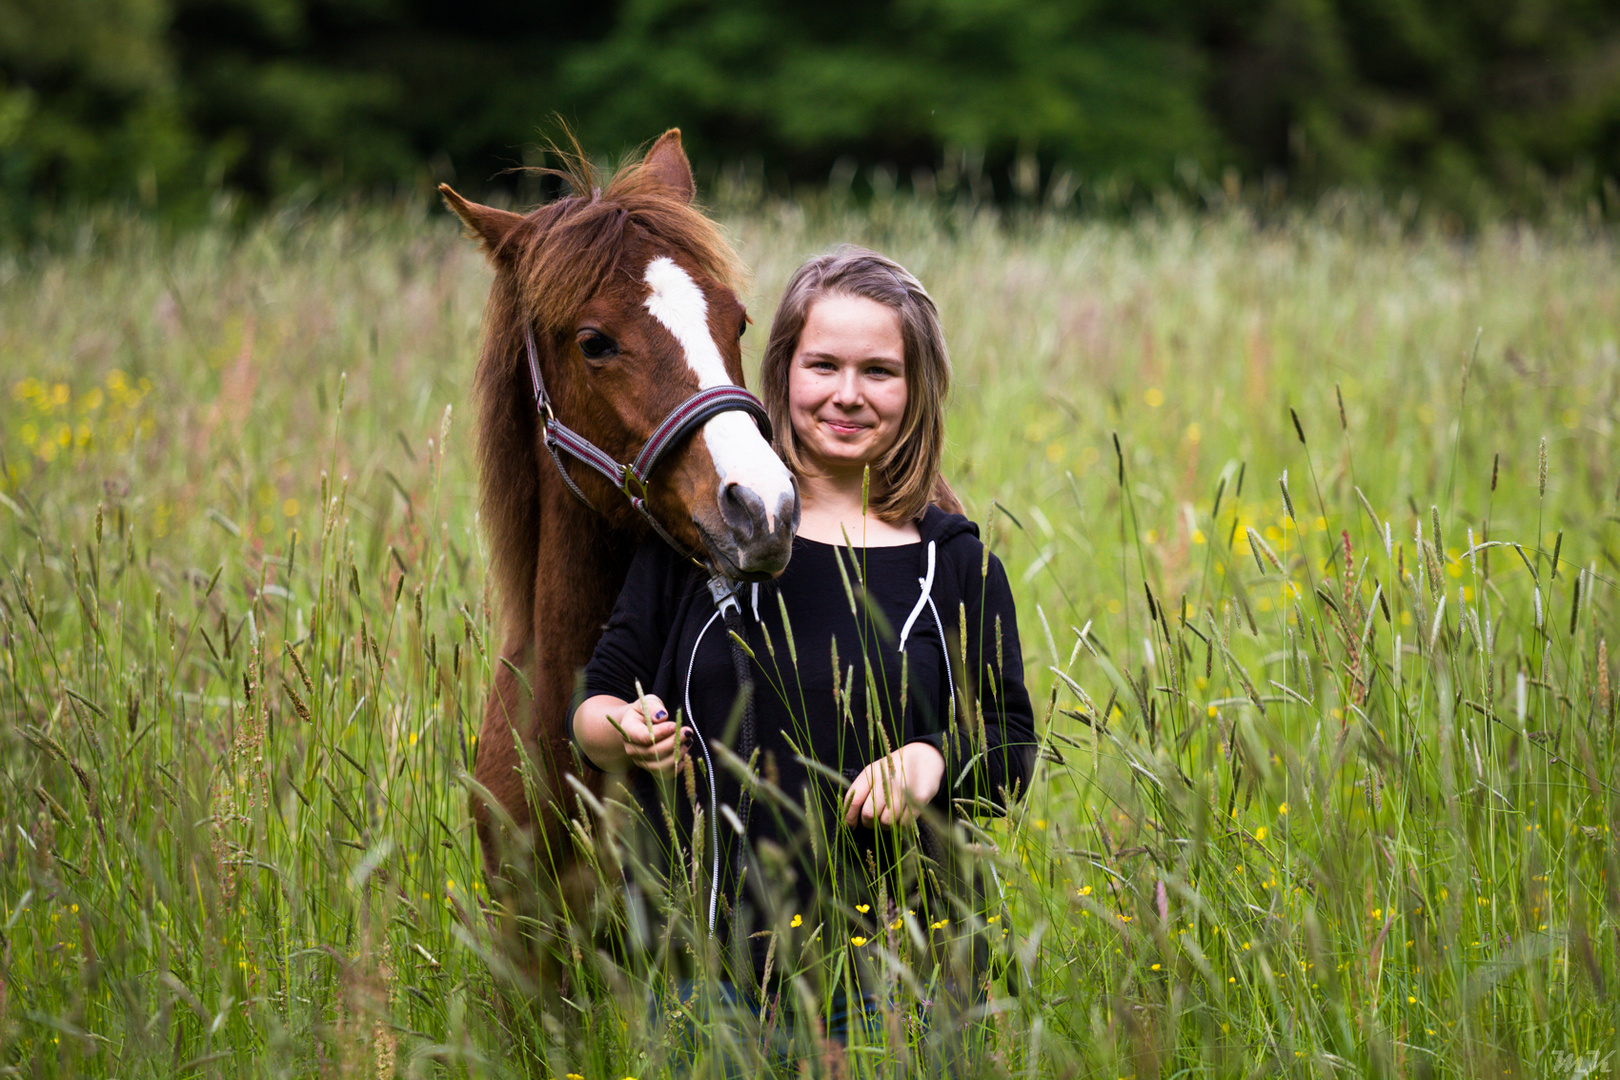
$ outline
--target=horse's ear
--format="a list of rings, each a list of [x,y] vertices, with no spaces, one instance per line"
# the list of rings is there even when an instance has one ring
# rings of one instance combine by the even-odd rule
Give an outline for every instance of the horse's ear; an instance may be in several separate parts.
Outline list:
[[[682,200],[689,203],[695,195],[695,185],[689,161],[682,146],[680,129],[671,127],[657,140],[643,161],[643,168],[649,171]]]
[[[439,184],[439,190],[447,206],[457,214],[472,233],[480,239],[487,253],[494,257],[500,257],[506,242],[518,226],[525,220],[522,215],[480,204],[470,202],[458,194],[447,184]]]

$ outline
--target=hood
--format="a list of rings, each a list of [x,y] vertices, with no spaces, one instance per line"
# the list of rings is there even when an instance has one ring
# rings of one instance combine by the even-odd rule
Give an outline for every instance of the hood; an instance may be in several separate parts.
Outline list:
[[[932,541],[941,545],[964,532],[976,537],[980,536],[978,526],[963,515],[946,512],[931,504],[926,507],[922,517],[918,523],[920,537],[924,545]]]

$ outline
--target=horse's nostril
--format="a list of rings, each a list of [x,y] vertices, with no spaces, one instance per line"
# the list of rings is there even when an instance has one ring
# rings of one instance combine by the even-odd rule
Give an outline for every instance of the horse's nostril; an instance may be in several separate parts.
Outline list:
[[[766,510],[763,500],[751,489],[733,481],[723,485],[720,501],[721,514],[727,524],[740,538],[745,540],[766,530]]]

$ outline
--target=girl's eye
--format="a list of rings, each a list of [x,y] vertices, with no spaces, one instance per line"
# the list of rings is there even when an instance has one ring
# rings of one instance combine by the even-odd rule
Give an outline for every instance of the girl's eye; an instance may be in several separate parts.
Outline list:
[[[581,352],[589,360],[601,360],[617,353],[618,345],[614,340],[606,335],[594,330],[587,330],[580,333],[577,340]]]

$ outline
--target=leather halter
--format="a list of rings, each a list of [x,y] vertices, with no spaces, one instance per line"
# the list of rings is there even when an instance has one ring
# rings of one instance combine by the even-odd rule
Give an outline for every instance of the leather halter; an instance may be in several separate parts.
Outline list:
[[[654,516],[648,504],[651,477],[670,450],[701,425],[718,414],[729,411],[744,411],[754,418],[768,443],[773,435],[768,414],[759,399],[739,385],[718,386],[696,392],[665,417],[632,462],[623,464],[557,419],[541,375],[532,327],[524,324],[527,359],[546,446],[566,486],[583,505],[595,510],[569,473],[561,455],[565,453],[600,474],[624,494],[649,525],[671,547],[699,566],[708,569],[706,564],[670,534]]]

